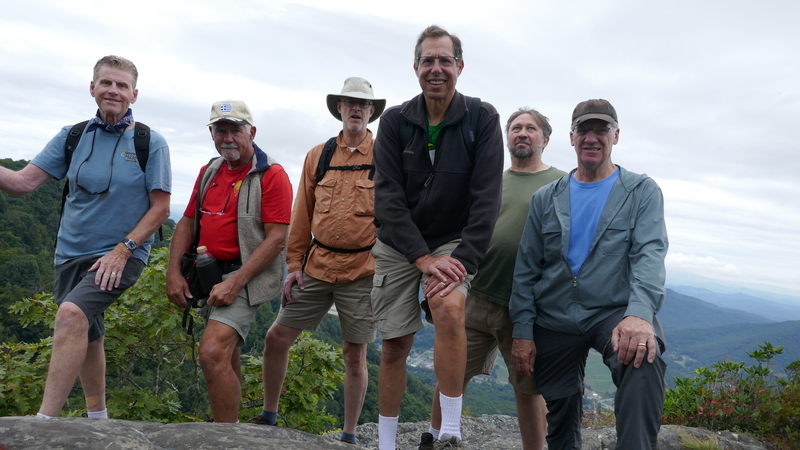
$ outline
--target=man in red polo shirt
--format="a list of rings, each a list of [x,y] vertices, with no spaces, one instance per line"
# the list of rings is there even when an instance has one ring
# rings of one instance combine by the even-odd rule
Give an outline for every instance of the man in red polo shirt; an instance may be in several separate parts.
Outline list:
[[[205,246],[216,259],[223,274],[222,281],[214,286],[200,313],[206,322],[200,348],[200,362],[208,388],[214,422],[237,422],[241,392],[240,348],[244,343],[258,306],[279,296],[283,279],[287,230],[291,215],[292,189],[286,171],[253,142],[256,132],[251,113],[244,101],[226,100],[213,104],[209,129],[219,156],[202,168],[184,215],[177,225],[170,247],[170,262],[167,274],[167,293],[171,302],[182,308],[187,308],[187,298],[192,298],[187,282],[180,273],[183,252],[194,251],[191,247],[199,232],[198,246]]]

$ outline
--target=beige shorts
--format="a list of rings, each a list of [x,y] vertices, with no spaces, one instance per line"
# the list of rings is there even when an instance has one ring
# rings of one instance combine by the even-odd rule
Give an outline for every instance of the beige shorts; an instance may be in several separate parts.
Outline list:
[[[405,256],[391,247],[378,240],[372,249],[376,270],[373,280],[372,295],[372,307],[376,325],[381,334],[381,339],[392,339],[415,333],[424,327],[421,316],[421,308],[420,303],[422,296],[421,287],[427,278],[413,263],[409,263]],[[431,255],[435,257],[450,255],[462,240],[458,239],[444,244],[432,250]],[[466,297],[474,274],[470,274],[465,281],[455,288]]]
[[[223,323],[235,329],[240,338],[238,344],[239,347],[243,346],[250,329],[251,324],[255,317],[257,312],[258,306],[249,306],[246,287],[241,290],[232,304],[225,306],[218,307],[207,305],[203,306],[199,313],[206,323],[211,320]],[[235,272],[223,275],[223,280],[225,280],[234,274]]]
[[[291,290],[292,302],[281,308],[276,320],[280,324],[293,328],[315,331],[331,308],[335,304],[341,327],[341,336],[344,341],[352,343],[363,344],[372,343],[375,339],[375,328],[370,299],[370,294],[372,287],[372,276],[367,276],[351,282],[343,283],[330,283],[313,278],[303,273],[304,290],[300,290],[296,284]]]
[[[477,375],[491,375],[499,351],[502,355],[509,373],[509,381],[517,392],[534,395],[539,393],[532,378],[525,377],[517,372],[513,365],[511,356],[513,325],[509,313],[508,307],[494,303],[470,293],[466,298],[465,319],[467,342],[467,361],[465,373],[465,378],[471,378]]]

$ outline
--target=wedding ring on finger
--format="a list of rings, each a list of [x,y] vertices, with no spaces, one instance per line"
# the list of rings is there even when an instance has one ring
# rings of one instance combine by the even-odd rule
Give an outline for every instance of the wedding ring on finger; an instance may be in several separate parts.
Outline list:
[[[446,285],[446,283],[445,282],[441,282],[438,284],[442,287],[445,287]]]
[[[647,346],[647,344],[643,342],[641,343],[639,343],[638,346]]]

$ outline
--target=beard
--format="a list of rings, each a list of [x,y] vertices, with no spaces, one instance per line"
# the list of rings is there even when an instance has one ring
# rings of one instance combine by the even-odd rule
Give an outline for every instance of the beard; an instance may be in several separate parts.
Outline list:
[[[531,146],[526,147],[518,146],[511,149],[510,150],[512,156],[519,159],[526,159],[532,157],[534,154],[534,150]]]
[[[227,161],[237,161],[241,158],[241,153],[236,145],[222,144],[220,147],[220,154],[223,159]]]

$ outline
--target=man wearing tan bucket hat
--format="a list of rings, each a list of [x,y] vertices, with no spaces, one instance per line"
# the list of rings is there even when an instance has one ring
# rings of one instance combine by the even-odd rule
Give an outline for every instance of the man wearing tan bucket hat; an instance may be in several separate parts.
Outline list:
[[[282,308],[266,336],[264,354],[264,404],[262,413],[250,421],[259,424],[276,424],[279,400],[287,368],[289,349],[303,330],[315,330],[334,304],[341,324],[342,352],[345,363],[345,412],[342,441],[356,444],[355,434],[367,387],[366,346],[376,338],[370,300],[375,263],[370,251],[375,242],[374,197],[373,135],[366,125],[379,117],[385,106],[385,100],[375,98],[371,84],[363,78],[352,77],[345,80],[341,93],[327,95],[327,106],[332,115],[343,123],[338,135],[315,147],[307,153],[293,210],[287,250],[288,273],[281,299]]]

